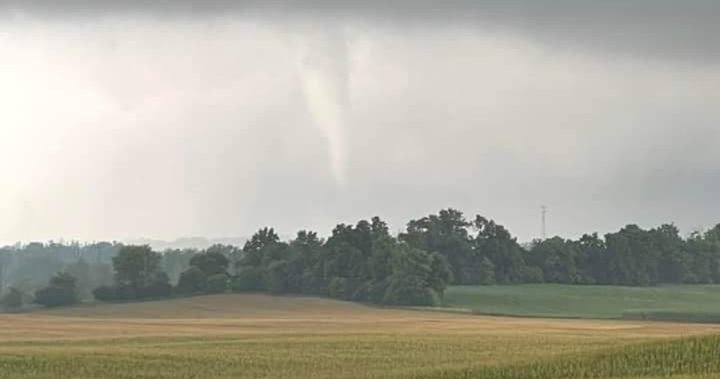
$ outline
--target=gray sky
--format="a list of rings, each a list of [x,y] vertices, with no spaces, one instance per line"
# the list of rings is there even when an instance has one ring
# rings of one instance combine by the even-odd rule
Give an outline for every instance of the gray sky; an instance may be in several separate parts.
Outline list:
[[[720,90],[720,3],[713,1],[636,0],[632,1],[304,1],[87,1],[0,0],[0,243],[53,239],[105,239],[245,236],[264,225],[276,226],[284,235],[304,227],[327,233],[335,224],[380,215],[397,231],[407,221],[448,206],[491,217],[508,226],[523,241],[540,235],[540,204],[549,205],[548,232],[573,237],[588,231],[608,232],[630,222],[650,226],[673,221],[685,232],[720,222]]]

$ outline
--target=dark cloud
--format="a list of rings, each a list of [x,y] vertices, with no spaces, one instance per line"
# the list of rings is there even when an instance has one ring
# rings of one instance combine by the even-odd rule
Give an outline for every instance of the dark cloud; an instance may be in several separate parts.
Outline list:
[[[287,18],[317,18],[334,21],[352,19],[370,20],[387,24],[414,23],[420,26],[446,25],[478,27],[523,35],[550,45],[567,46],[572,49],[600,49],[608,52],[679,61],[696,61],[716,63],[720,57],[720,2],[712,0],[691,0],[682,2],[671,0],[608,0],[604,1],[588,0],[415,0],[390,1],[372,0],[343,1],[325,0],[296,1],[292,0],[257,1],[245,0],[36,0],[1,0],[1,8],[18,14],[101,17],[133,14],[163,17],[200,17],[237,15],[250,17]]]
[[[720,152],[713,146],[720,138],[717,89],[720,85],[720,2],[655,0],[359,1],[158,1],[0,0],[1,16],[12,20],[0,29],[0,84],[0,101],[13,109],[0,115],[0,135],[10,149],[0,150],[0,171],[5,172],[0,207],[7,207],[0,229],[10,231],[2,239],[153,237],[246,235],[261,225],[276,225],[287,235],[304,226],[326,232],[337,222],[355,222],[359,217],[384,216],[396,230],[408,219],[451,206],[497,218],[526,240],[538,235],[540,204],[548,204],[550,232],[571,236],[590,231],[608,231],[630,221],[648,225],[675,221],[685,229],[715,223],[720,206],[715,197],[720,188]]]

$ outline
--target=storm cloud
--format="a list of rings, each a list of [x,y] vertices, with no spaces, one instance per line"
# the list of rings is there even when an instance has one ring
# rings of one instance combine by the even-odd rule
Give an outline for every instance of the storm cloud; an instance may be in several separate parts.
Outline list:
[[[397,230],[409,219],[449,206],[499,219],[523,240],[539,236],[539,205],[549,205],[549,232],[572,236],[591,231],[605,232],[633,222],[648,226],[673,221],[686,231],[720,222],[720,204],[714,199],[720,188],[720,108],[720,4],[714,1],[387,1],[24,1],[0,0],[0,171],[0,242],[56,238],[103,239],[113,238],[247,235],[261,225],[277,225],[285,235],[304,227],[327,231],[335,224],[380,214]]]

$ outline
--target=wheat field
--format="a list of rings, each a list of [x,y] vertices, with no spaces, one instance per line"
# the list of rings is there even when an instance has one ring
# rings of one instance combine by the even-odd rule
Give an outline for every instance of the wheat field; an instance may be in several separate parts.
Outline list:
[[[0,378],[404,378],[635,378],[720,378],[720,365],[715,357],[720,351],[720,327],[711,325],[639,322],[506,318],[398,309],[386,309],[324,299],[254,295],[217,295],[145,303],[83,306],[22,314],[0,315]]]

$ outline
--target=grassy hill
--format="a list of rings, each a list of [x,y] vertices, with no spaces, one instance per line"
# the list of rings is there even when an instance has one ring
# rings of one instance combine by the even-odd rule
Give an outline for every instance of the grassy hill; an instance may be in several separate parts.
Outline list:
[[[675,320],[705,321],[720,322],[720,286],[704,285],[687,285],[647,287],[589,286],[543,284],[537,285],[484,286],[457,286],[449,288],[445,297],[445,303],[447,307],[473,310],[477,313],[525,316],[598,318],[641,318]]]
[[[229,294],[129,304],[97,305],[38,311],[24,314],[0,314],[0,379],[75,378],[82,379],[176,378],[381,379],[453,379],[457,378],[498,379],[611,378],[668,377],[691,379],[720,377],[720,365],[715,358],[720,341],[714,334],[720,333],[720,325],[657,323],[630,321],[487,317],[460,313],[431,312],[373,307],[319,298]]]

